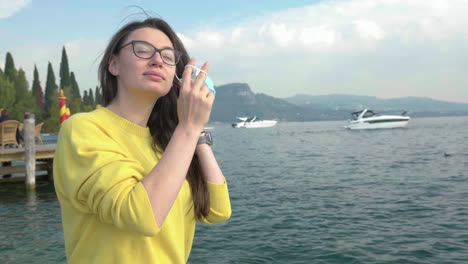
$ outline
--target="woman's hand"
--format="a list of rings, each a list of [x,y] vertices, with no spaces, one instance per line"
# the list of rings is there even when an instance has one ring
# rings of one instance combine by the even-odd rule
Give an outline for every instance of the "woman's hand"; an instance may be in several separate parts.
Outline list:
[[[192,67],[186,67],[181,78],[183,79],[180,90],[177,104],[177,108],[179,121],[179,125],[188,131],[194,131],[201,132],[204,128],[208,121],[214,100],[214,94],[210,92],[208,87],[204,83],[206,75],[204,72],[207,72],[209,67],[208,63],[204,63],[201,70],[205,71],[199,74],[193,82],[191,77],[193,69]],[[194,66],[195,64],[195,60],[193,57],[188,64]]]

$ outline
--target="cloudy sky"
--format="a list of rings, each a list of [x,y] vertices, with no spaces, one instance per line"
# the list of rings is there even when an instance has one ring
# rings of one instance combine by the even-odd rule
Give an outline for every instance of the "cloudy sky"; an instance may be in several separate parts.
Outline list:
[[[295,0],[179,1],[151,1],[133,1],[154,16],[162,17],[169,22],[182,39],[190,54],[201,64],[205,60],[211,64],[210,75],[218,85],[234,82],[248,83],[255,93],[264,93],[281,98],[301,94],[319,95],[330,94],[345,94],[366,95],[387,98],[410,96],[423,96],[443,100],[468,103],[468,0]],[[71,70],[74,71],[81,89],[94,88],[97,84],[97,64],[108,40],[122,25],[134,19],[143,18],[138,9],[129,7],[129,1],[119,0],[108,1],[10,0],[0,0],[0,68],[4,67],[6,51],[13,53],[16,66],[24,69],[31,84],[34,64],[38,67],[42,85],[45,85],[47,62],[52,62],[57,79],[62,46],[66,46]]]

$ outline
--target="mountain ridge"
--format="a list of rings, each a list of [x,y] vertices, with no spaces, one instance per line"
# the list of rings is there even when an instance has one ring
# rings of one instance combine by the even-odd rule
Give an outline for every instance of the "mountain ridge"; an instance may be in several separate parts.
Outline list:
[[[221,85],[216,87],[217,92],[211,116],[211,121],[218,122],[233,122],[237,116],[256,116],[263,119],[274,119],[282,121],[305,121],[328,120],[344,120],[348,119],[351,112],[368,108],[381,113],[399,113],[406,111],[413,117],[446,116],[453,116],[468,115],[468,103],[457,103],[438,100],[427,97],[407,97],[384,99],[372,96],[349,95],[345,94],[317,95],[297,94],[291,97],[283,98],[278,98],[262,93],[254,93],[248,83],[232,83]]]

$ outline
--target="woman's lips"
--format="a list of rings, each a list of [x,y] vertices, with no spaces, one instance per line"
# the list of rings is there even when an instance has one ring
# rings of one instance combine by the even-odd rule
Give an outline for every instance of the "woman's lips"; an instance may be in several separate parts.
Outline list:
[[[160,74],[156,72],[150,71],[146,72],[142,75],[146,76],[150,79],[154,81],[160,81],[164,80],[163,76]]]

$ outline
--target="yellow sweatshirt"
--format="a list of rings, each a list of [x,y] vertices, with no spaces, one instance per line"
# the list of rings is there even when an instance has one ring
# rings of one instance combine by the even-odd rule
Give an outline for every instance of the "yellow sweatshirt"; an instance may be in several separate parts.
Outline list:
[[[192,246],[196,222],[189,183],[185,181],[173,205],[162,226],[158,228],[152,212],[152,208],[146,191],[141,182],[142,178],[149,173],[161,157],[152,150],[151,143],[152,139],[148,128],[141,127],[115,114],[106,108],[101,108],[92,112],[76,114],[63,123],[59,135],[54,161],[54,182],[61,208],[66,252],[68,263],[186,263]],[[230,200],[226,184],[216,184],[208,182],[211,205],[209,216],[201,220],[206,223],[214,223],[227,220],[231,214]]]

